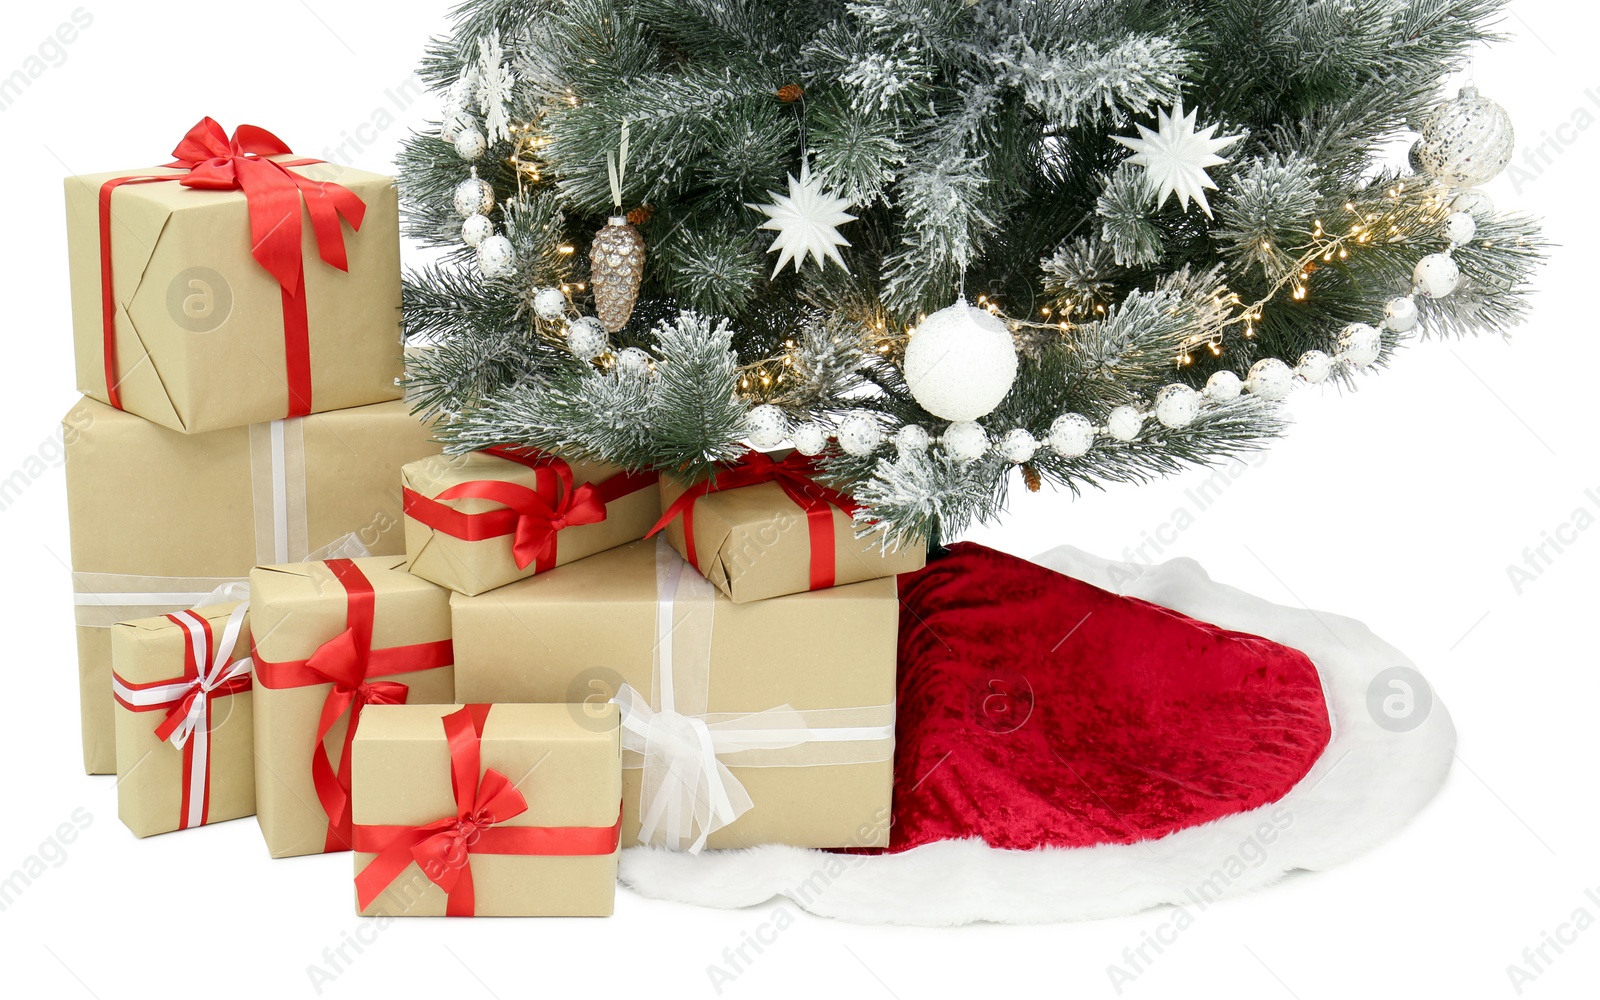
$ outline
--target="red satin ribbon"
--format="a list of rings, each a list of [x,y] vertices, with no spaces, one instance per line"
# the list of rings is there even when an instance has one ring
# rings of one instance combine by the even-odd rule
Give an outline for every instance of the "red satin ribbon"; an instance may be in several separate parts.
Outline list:
[[[321,260],[342,271],[349,270],[341,219],[359,232],[366,206],[357,195],[339,184],[310,180],[289,169],[323,162],[315,159],[274,160],[267,157],[294,155],[287,145],[272,133],[254,126],[241,125],[231,138],[217,122],[207,116],[191,128],[173,152],[175,160],[164,166],[185,171],[179,174],[114,178],[104,183],[99,191],[99,219],[104,361],[108,398],[112,406],[121,408],[116,359],[116,301],[113,285],[111,243],[111,202],[113,190],[125,184],[173,181],[197,189],[242,191],[247,202],[254,259],[278,281],[281,289],[288,390],[287,417],[303,416],[313,412],[309,336],[301,238],[301,204],[308,210]]]
[[[363,709],[369,704],[403,704],[409,691],[405,684],[373,678],[443,667],[454,662],[451,640],[373,650],[372,640],[375,594],[370,582],[352,560],[336,559],[325,562],[347,593],[346,630],[319,647],[306,661],[267,662],[253,649],[257,679],[264,688],[273,689],[332,684],[323,704],[313,747],[311,766],[315,791],[330,823],[324,849],[325,853],[352,849],[350,793],[351,747]],[[332,764],[324,741],[337,721],[349,713],[338,770]]]
[[[832,507],[852,517],[860,506],[845,494],[817,483],[814,478],[820,471],[813,458],[794,452],[780,462],[763,453],[751,451],[736,465],[726,469],[710,480],[691,486],[669,506],[647,537],[653,537],[681,515],[683,519],[686,558],[698,571],[699,565],[694,535],[694,504],[711,492],[776,482],[787,496],[806,513],[810,546],[810,590],[829,589],[836,584],[836,563]]]
[[[493,448],[484,453],[527,466],[536,472],[536,488],[502,481],[473,481],[453,486],[432,499],[409,488],[403,489],[403,513],[429,527],[468,542],[513,536],[513,555],[520,570],[536,564],[536,573],[546,572],[556,566],[558,535],[564,528],[604,522],[609,504],[615,500],[653,485],[659,477],[654,473],[621,473],[597,484],[575,485],[571,467],[562,459],[536,451]],[[469,498],[488,500],[502,505],[504,509],[471,514],[459,511],[442,502]]]
[[[113,693],[116,701],[124,708],[134,712],[167,711],[154,731],[159,740],[166,742],[186,716],[199,692],[199,665],[195,658],[193,644],[184,641],[184,672],[178,678],[141,684],[130,683],[118,677],[117,682],[129,690],[138,690],[178,683],[187,684],[185,695],[175,700],[154,704],[135,704]],[[192,804],[190,779],[194,769],[195,738],[191,737],[182,748],[181,794],[179,829],[187,829]],[[206,716],[201,724],[209,734],[211,728],[211,699],[239,694],[252,689],[252,677],[248,672],[221,684],[211,690],[206,706]],[[208,754],[204,785],[201,825],[209,822],[210,758]],[[210,622],[202,616],[195,616],[202,626],[206,647],[210,649],[214,640]],[[165,617],[181,628],[184,624],[170,614]]]
[[[378,855],[356,877],[359,905],[365,911],[413,863],[447,894],[447,917],[475,916],[475,893],[470,857],[474,854],[538,856],[576,856],[611,855],[618,847],[622,817],[611,827],[507,827],[499,825],[527,811],[526,798],[505,775],[491,767],[480,772],[481,740],[490,705],[470,705],[442,719],[449,747],[456,814],[419,826],[362,825],[354,828],[355,850]]]

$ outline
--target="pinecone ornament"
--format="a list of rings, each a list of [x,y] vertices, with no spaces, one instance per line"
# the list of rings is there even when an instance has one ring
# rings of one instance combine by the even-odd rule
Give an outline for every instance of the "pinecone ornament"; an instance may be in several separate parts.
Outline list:
[[[625,216],[610,216],[607,225],[597,233],[591,252],[592,272],[591,276],[597,316],[608,332],[617,333],[626,326],[636,305],[641,285],[645,260],[645,245],[642,236]]]

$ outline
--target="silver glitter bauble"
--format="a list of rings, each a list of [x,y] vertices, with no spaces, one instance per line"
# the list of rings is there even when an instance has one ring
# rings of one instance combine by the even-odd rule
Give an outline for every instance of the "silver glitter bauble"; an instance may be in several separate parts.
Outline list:
[[[479,269],[485,277],[492,278],[508,277],[516,272],[517,264],[515,251],[510,241],[502,235],[492,235],[483,240],[477,248],[476,259]]]
[[[622,216],[612,216],[596,236],[591,249],[591,278],[598,317],[607,330],[613,333],[621,331],[627,324],[637,303],[643,275],[646,248],[641,233]]]
[[[1137,438],[1143,426],[1145,416],[1133,405],[1122,405],[1113,409],[1107,417],[1107,432],[1118,441],[1130,442]]]
[[[902,427],[894,437],[894,443],[901,453],[919,453],[927,450],[932,440],[927,430],[919,425],[909,424]]]
[[[746,422],[746,430],[749,441],[756,449],[763,450],[776,449],[789,435],[789,420],[780,407],[770,404],[755,406],[749,413]]]
[[[1245,381],[1245,388],[1252,394],[1261,398],[1275,401],[1285,399],[1293,389],[1294,372],[1281,360],[1274,358],[1267,358],[1256,362],[1251,368]]]
[[[494,226],[488,216],[474,213],[466,218],[462,225],[461,233],[463,241],[467,246],[477,248],[485,239],[494,234]]]
[[[1514,129],[1509,115],[1499,104],[1480,95],[1475,87],[1468,86],[1461,89],[1458,97],[1442,104],[1435,110],[1423,127],[1419,155],[1423,171],[1440,181],[1454,187],[1467,188],[1481,184],[1499,175],[1510,161],[1514,145]]]
[[[807,457],[822,454],[826,449],[828,441],[827,429],[819,423],[813,421],[800,424],[794,428],[791,437],[796,450]]]
[[[1480,189],[1474,188],[1458,193],[1451,202],[1452,209],[1468,213],[1480,220],[1492,217],[1496,211],[1492,198],[1485,192]]]
[[[1059,417],[1052,423],[1048,439],[1049,446],[1058,455],[1064,458],[1076,458],[1085,455],[1092,447],[1096,434],[1096,430],[1092,422],[1081,414],[1069,413]]]
[[[1385,307],[1384,327],[1396,333],[1407,332],[1415,328],[1419,320],[1419,312],[1414,299],[1410,296],[1401,296],[1389,300]]]
[[[1214,373],[1208,380],[1204,393],[1205,397],[1214,402],[1227,402],[1238,398],[1244,389],[1243,382],[1235,372],[1227,370],[1221,370]]]
[[[980,424],[970,421],[951,423],[942,436],[941,441],[946,451],[953,457],[961,461],[974,461],[983,457],[989,449],[989,440],[986,432]]]
[[[626,375],[638,377],[648,376],[653,370],[653,357],[646,351],[637,347],[630,347],[623,350],[617,355],[616,364],[618,371]]]
[[[533,310],[539,318],[548,321],[553,321],[565,315],[568,303],[567,297],[559,288],[547,287],[537,291],[534,297]]]
[[[1000,455],[1013,464],[1022,464],[1032,460],[1040,444],[1027,429],[1015,428],[1006,433],[996,445],[996,449]]]
[[[569,349],[574,355],[586,361],[590,361],[606,352],[609,347],[609,339],[602,325],[594,317],[584,316],[570,322],[566,331],[566,342]]]
[[[475,215],[487,215],[492,212],[495,205],[495,193],[492,185],[478,177],[474,168],[471,178],[461,182],[455,189],[453,197],[453,206],[458,216],[465,219]]]
[[[1331,375],[1334,365],[1334,359],[1325,352],[1317,350],[1313,350],[1303,353],[1295,370],[1297,374],[1311,384],[1319,384],[1323,382]]]
[[[1461,277],[1459,267],[1450,256],[1440,253],[1425,255],[1415,266],[1413,277],[1417,292],[1429,298],[1443,298],[1454,292],[1459,285]]]
[[[1344,328],[1339,339],[1339,359],[1357,369],[1364,369],[1377,360],[1382,348],[1382,335],[1378,329],[1368,324],[1360,323],[1353,323]]]
[[[1198,415],[1201,402],[1201,395],[1188,385],[1174,383],[1163,387],[1156,396],[1153,409],[1158,421],[1165,427],[1177,429],[1188,426]]]
[[[1446,237],[1453,245],[1463,245],[1472,240],[1477,230],[1477,222],[1470,213],[1463,211],[1457,211],[1446,217],[1443,224]]]
[[[845,416],[839,423],[837,429],[837,436],[840,446],[846,453],[856,457],[868,457],[882,444],[883,435],[880,425],[871,415],[861,412],[854,412]]]
[[[454,140],[454,146],[458,156],[463,160],[469,162],[476,162],[483,156],[487,149],[487,140],[481,131],[475,126],[469,126],[459,131]]]

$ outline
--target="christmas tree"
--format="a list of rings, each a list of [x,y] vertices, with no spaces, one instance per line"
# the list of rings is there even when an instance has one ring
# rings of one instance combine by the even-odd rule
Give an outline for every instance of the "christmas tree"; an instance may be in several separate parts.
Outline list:
[[[1259,448],[1282,429],[1277,404],[1298,381],[1347,387],[1409,339],[1506,332],[1521,319],[1542,242],[1531,218],[1498,212],[1475,187],[1505,166],[1513,137],[1503,111],[1471,90],[1447,101],[1440,86],[1492,32],[1502,0],[1246,0],[1080,3],[1067,0],[468,0],[455,11],[455,32],[431,43],[422,73],[444,97],[445,120],[408,140],[401,163],[408,235],[444,253],[407,277],[405,325],[419,351],[408,379],[456,451],[510,443],[700,479],[746,450],[791,442],[861,504],[860,523],[886,525],[890,542],[952,534],[1003,511],[1007,488],[1137,482]],[[1419,130],[1409,169],[1388,164],[1395,141]]]

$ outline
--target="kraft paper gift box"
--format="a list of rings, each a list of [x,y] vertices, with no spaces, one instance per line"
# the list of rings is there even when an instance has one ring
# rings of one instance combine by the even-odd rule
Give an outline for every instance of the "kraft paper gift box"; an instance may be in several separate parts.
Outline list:
[[[249,816],[255,809],[248,604],[233,602],[115,625],[111,631],[116,739],[118,816],[139,838]]]
[[[816,470],[812,461],[796,452],[778,460],[753,452],[739,464],[723,471],[712,481],[694,486],[667,476],[661,476],[662,532],[675,549],[726,595],[739,604],[917,571],[926,563],[925,545],[915,539],[885,553],[877,531],[857,539],[853,515],[856,506],[849,498],[814,481]]]
[[[659,516],[659,500],[654,473],[630,474],[603,464],[570,461],[536,452],[497,449],[458,456],[437,456],[407,465],[402,471],[406,520],[406,545],[412,573],[460,593],[473,596],[645,536]]]
[[[597,706],[616,696],[624,709],[623,846],[649,843],[690,850],[778,843],[806,847],[885,847],[891,790],[898,617],[897,582],[886,578],[750,604],[735,604],[713,588],[659,539],[622,546],[481,596],[452,598],[459,700],[471,702],[577,703]],[[714,759],[704,756],[701,726],[715,749]]]
[[[390,556],[259,567],[251,572],[257,818],[273,858],[349,850],[351,846],[350,743],[360,728],[366,706],[378,704],[448,704],[454,701],[449,592],[405,571],[406,559]]]
[[[397,195],[393,178],[332,164],[310,163],[281,169],[262,159],[240,169],[230,152],[209,165],[139,169],[70,177],[65,183],[77,384],[81,392],[173,429],[200,432],[396,399],[401,371],[400,284]],[[174,154],[192,164],[228,148],[225,138],[201,125]],[[246,179],[245,190],[187,186],[179,180],[223,186],[236,177]],[[281,218],[270,211],[273,200],[284,206]],[[274,200],[274,185],[287,194]]]
[[[614,706],[587,713],[580,705],[471,705],[462,706],[375,706],[368,713],[352,746],[356,888],[359,913],[376,916],[609,916],[613,911],[618,860],[621,790],[618,712]]]
[[[116,772],[109,629],[115,622],[141,619],[190,607],[221,585],[243,581],[255,565],[299,561],[352,536],[372,554],[393,555],[404,551],[398,471],[402,465],[439,451],[428,429],[399,401],[189,436],[90,400],[82,400],[64,417],[65,462],[75,598],[85,766],[90,773]]]

